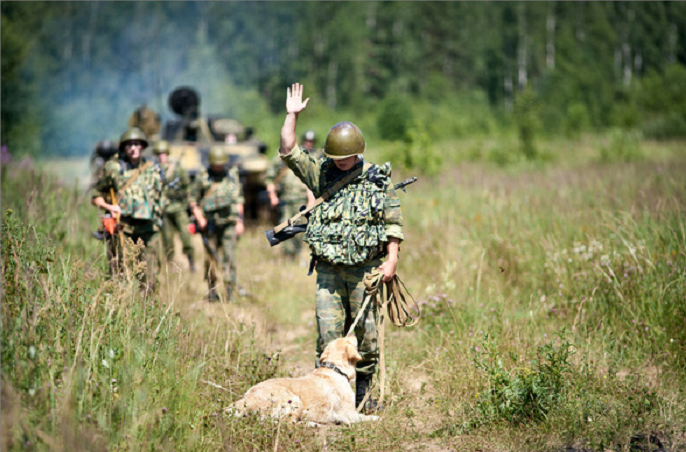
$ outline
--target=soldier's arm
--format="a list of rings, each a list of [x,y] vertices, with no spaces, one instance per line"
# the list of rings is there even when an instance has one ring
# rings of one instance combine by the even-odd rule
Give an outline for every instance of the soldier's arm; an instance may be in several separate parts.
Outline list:
[[[114,179],[114,174],[118,169],[118,165],[114,162],[107,162],[104,168],[101,176],[96,182],[92,192],[92,196],[91,200],[93,205],[108,211],[113,215],[120,214],[121,210],[119,205],[107,203],[104,198],[109,195],[110,190],[117,191],[116,183]]]
[[[298,116],[306,107],[309,101],[308,97],[304,102],[302,99],[303,86],[298,83],[292,85],[292,88],[287,88],[287,98],[286,103],[287,115],[281,131],[281,138],[280,155],[288,155],[296,145],[296,125]]]
[[[389,282],[396,273],[399,256],[399,246],[404,237],[402,229],[403,225],[403,217],[400,205],[400,201],[391,181],[389,179],[389,185],[384,202],[384,217],[385,231],[388,238],[386,245],[387,258],[379,268],[384,274],[383,282]]]
[[[276,187],[274,183],[275,178],[278,174],[281,163],[277,156],[269,167],[267,171],[265,180],[266,186],[266,190],[269,196],[271,206],[275,208],[279,201],[276,191]]]
[[[241,236],[244,231],[244,196],[242,184],[239,182],[239,178],[237,169],[233,167],[234,175],[234,179],[237,183],[235,185],[235,189],[233,198],[236,200],[235,209],[237,219],[236,220],[236,232],[237,236]]]
[[[195,216],[199,229],[201,230],[205,229],[207,222],[203,214],[202,210],[198,204],[202,198],[203,192],[203,183],[204,175],[201,171],[201,173],[197,174],[195,182],[190,188],[189,202],[189,206],[193,215]]]

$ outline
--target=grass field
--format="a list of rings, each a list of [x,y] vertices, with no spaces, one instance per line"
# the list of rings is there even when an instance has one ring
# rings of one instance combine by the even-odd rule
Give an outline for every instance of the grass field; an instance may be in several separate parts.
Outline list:
[[[199,273],[191,274],[180,256],[164,268],[158,295],[139,293],[135,280],[107,280],[102,246],[88,236],[98,221],[81,188],[56,183],[54,176],[35,171],[3,168],[2,256],[3,260],[2,339],[2,450],[75,450],[388,451],[405,450],[558,451],[568,447],[591,450],[650,450],[649,439],[658,440],[669,450],[686,450],[686,183],[686,154],[683,143],[638,142],[610,136],[584,138],[577,142],[541,143],[544,159],[531,163],[502,157],[503,143],[477,141],[438,145],[452,148],[436,176],[423,177],[401,197],[406,223],[398,272],[423,309],[419,325],[404,330],[387,326],[387,404],[379,423],[311,429],[300,424],[224,416],[221,410],[254,384],[272,376],[301,375],[312,370],[314,355],[314,280],[298,262],[285,261],[263,238],[267,226],[250,229],[239,242],[239,281],[247,294],[231,305],[204,302],[206,288]],[[390,144],[370,157],[374,162],[394,152]],[[399,168],[393,179],[400,181],[414,172]]]

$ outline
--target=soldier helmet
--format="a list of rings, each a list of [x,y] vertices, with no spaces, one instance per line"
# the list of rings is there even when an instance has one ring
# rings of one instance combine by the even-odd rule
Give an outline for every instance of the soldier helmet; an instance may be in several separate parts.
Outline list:
[[[327,136],[324,151],[327,156],[333,159],[341,159],[356,155],[360,155],[364,153],[366,146],[364,138],[361,132],[357,126],[350,122],[344,121],[336,124],[331,128]]]
[[[123,151],[126,143],[130,141],[141,141],[143,144],[144,149],[149,145],[146,135],[138,128],[135,127],[128,129],[125,133],[121,135],[119,145],[119,150]]]
[[[209,152],[209,161],[210,165],[224,165],[229,162],[229,157],[227,153],[223,147],[219,146],[212,146]]]
[[[168,141],[164,140],[158,140],[154,145],[153,150],[154,154],[158,155],[161,154],[168,154],[170,153],[170,149]]]
[[[310,130],[307,130],[302,136],[302,140],[305,141],[310,141],[315,142],[316,140],[316,136],[314,131]]]

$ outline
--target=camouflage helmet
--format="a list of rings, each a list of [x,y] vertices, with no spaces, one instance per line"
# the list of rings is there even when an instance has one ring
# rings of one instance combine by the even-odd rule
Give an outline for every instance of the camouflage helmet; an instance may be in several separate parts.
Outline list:
[[[209,161],[210,165],[224,165],[229,162],[229,157],[227,153],[223,147],[219,146],[212,146],[209,152]]]
[[[154,145],[153,150],[154,154],[158,155],[161,154],[168,154],[170,153],[170,149],[168,141],[164,140],[158,140]]]
[[[143,148],[145,148],[149,145],[146,135],[138,128],[134,127],[129,129],[121,135],[119,143],[119,150],[123,151],[126,143],[130,141],[141,141],[143,144]]]
[[[364,138],[358,127],[352,123],[347,121],[343,121],[336,124],[331,128],[327,136],[324,151],[327,156],[333,159],[341,159],[356,155],[360,155],[364,153],[366,146]]]
[[[302,141],[310,141],[315,142],[316,140],[316,136],[314,131],[310,130],[307,130],[302,136]]]

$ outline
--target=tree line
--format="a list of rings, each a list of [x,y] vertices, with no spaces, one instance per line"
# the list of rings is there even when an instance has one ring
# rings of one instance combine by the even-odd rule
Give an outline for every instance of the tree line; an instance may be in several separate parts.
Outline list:
[[[640,127],[648,134],[662,139],[686,135],[686,2],[644,2],[2,2],[2,139],[18,150],[66,155],[85,154],[98,139],[112,135],[111,124],[123,124],[132,110],[143,102],[165,112],[167,93],[181,82],[202,88],[208,110],[229,115],[267,115],[282,110],[284,87],[296,80],[305,83],[330,110],[370,111],[393,95],[415,102],[446,103],[458,96],[482,99],[495,119],[507,122],[515,114],[518,95],[528,90],[536,101],[542,129],[549,133],[571,133],[614,127]]]

